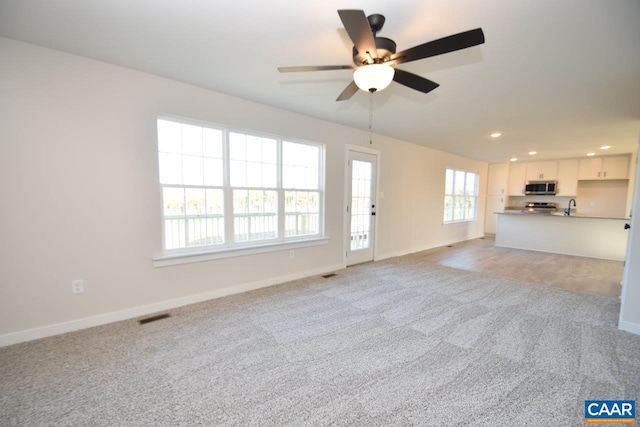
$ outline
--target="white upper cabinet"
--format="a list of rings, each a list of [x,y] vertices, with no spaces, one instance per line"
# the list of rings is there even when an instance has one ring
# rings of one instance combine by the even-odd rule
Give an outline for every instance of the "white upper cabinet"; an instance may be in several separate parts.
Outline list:
[[[614,157],[602,157],[602,169],[603,179],[629,179],[629,168],[630,156],[616,156]]]
[[[530,162],[526,164],[526,181],[547,180],[556,180],[558,177],[558,161],[538,161],[534,162]]]
[[[540,161],[524,163],[512,163],[508,164],[507,196],[523,196],[525,181],[558,180],[558,196],[577,196],[578,180],[610,180],[629,179],[629,174],[631,154],[621,155],[549,161]],[[487,195],[500,195],[500,192],[491,193],[500,189],[496,183],[492,184],[492,180],[490,176],[488,186]],[[491,164],[489,175],[491,176]]]
[[[509,196],[520,196],[524,195],[524,191],[526,168],[526,163],[511,163],[509,169],[509,177],[507,190]]]
[[[600,179],[602,164],[601,158],[592,158],[580,159],[579,162],[579,173],[578,180],[591,180]]]
[[[505,195],[506,191],[507,184],[508,178],[508,163],[498,163],[494,164],[489,164],[488,175],[487,195]]]
[[[570,196],[574,197],[577,196],[579,160],[577,159],[571,159],[569,160],[562,160],[558,161],[558,196]]]
[[[629,164],[630,156],[626,155],[622,156],[600,157],[587,158],[579,160],[579,171],[578,180],[602,180],[625,179],[629,179]]]

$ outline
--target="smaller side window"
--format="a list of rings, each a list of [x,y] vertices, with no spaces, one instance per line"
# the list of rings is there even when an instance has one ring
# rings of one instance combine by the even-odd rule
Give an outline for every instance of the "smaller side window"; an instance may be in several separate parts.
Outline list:
[[[476,173],[450,169],[446,169],[444,200],[444,215],[443,219],[444,223],[450,223],[475,220],[477,217],[477,207],[478,191],[479,175]]]

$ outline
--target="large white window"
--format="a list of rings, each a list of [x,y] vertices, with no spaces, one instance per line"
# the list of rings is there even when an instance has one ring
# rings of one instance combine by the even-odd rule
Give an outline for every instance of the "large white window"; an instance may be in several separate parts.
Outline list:
[[[268,243],[287,242],[319,237],[323,234],[324,163],[323,145],[291,141],[272,136],[258,135],[168,118],[158,118],[158,136],[159,179],[162,191],[164,249],[168,252],[187,252],[251,246]]]
[[[471,221],[477,218],[478,185],[479,177],[477,173],[461,171],[452,169],[446,169],[446,173],[444,203],[444,223],[450,223],[464,221]]]

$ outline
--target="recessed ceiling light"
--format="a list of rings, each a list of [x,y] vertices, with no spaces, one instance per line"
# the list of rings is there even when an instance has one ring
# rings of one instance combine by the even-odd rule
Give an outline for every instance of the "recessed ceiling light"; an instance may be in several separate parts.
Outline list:
[[[515,158],[511,158],[510,161],[513,162],[517,161],[518,159],[514,157]]]
[[[593,156],[596,154],[594,152],[590,152],[585,155],[589,156]]]
[[[501,136],[502,134],[499,132],[495,132],[490,135],[493,138],[497,138]]]
[[[527,154],[531,155],[535,155],[538,153],[535,151],[531,151]]]
[[[604,145],[600,147],[600,149],[605,150],[609,149],[610,148],[612,147],[608,145]]]

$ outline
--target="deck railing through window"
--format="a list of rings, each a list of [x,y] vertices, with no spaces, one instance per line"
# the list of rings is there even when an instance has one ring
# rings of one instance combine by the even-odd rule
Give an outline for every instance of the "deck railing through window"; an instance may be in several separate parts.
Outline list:
[[[324,189],[324,149],[322,144],[285,140],[279,137],[238,131],[170,118],[158,118],[158,147],[159,177],[162,193],[165,250],[186,252],[208,246],[217,249],[258,245],[260,241],[271,242],[286,242],[323,235]]]

